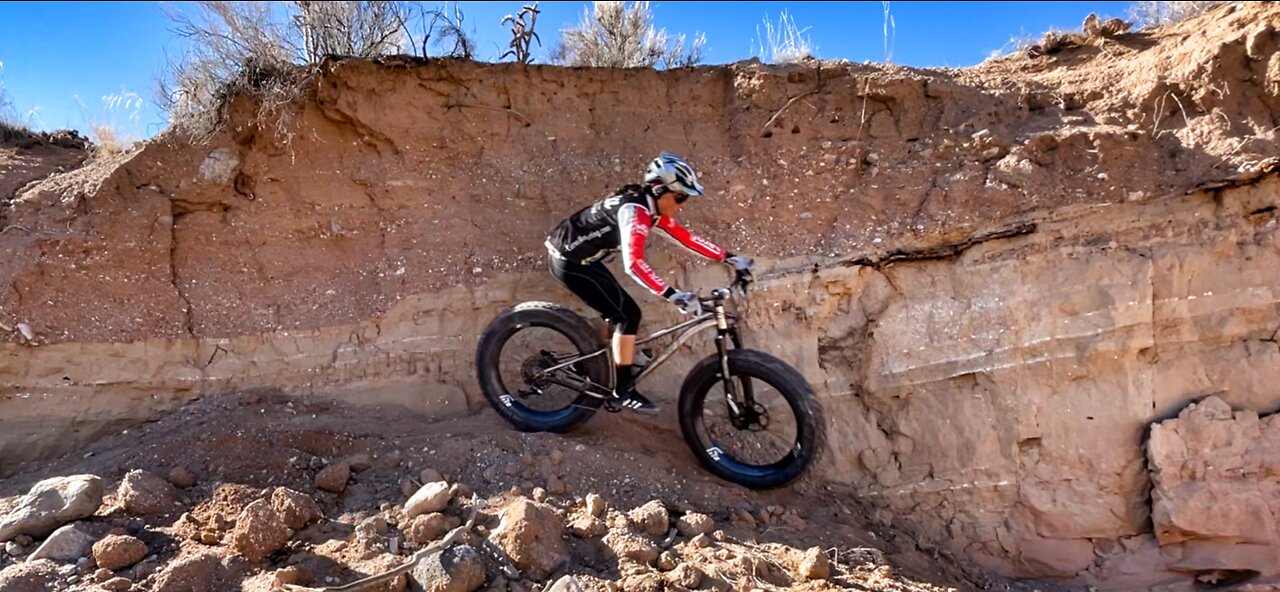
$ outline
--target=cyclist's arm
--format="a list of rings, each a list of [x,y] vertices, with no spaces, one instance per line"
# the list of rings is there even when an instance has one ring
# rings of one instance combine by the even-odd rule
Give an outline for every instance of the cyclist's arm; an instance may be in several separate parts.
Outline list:
[[[644,258],[646,240],[651,224],[652,217],[647,209],[637,204],[625,204],[618,210],[618,216],[620,247],[624,267],[628,275],[653,293],[666,298],[676,291],[664,282],[654,271]]]
[[[673,218],[665,216],[659,216],[657,226],[678,243],[688,249],[706,258],[716,261],[724,261],[728,255],[727,251],[704,238],[693,234]]]

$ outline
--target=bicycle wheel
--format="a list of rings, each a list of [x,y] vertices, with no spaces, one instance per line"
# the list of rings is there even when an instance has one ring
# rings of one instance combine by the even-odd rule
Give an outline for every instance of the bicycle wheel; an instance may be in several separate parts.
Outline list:
[[[477,347],[476,362],[478,377],[482,392],[498,413],[516,428],[525,431],[563,432],[588,419],[601,404],[601,400],[578,391],[546,380],[543,371],[567,360],[602,348],[586,321],[572,311],[550,303],[532,302],[519,305],[498,315],[484,331]],[[609,373],[607,356],[599,355],[555,372],[563,379],[586,376],[598,384],[607,384]]]
[[[799,372],[774,356],[759,351],[738,349],[729,352],[729,371],[740,392],[751,392],[755,405],[741,413],[732,412],[728,404],[718,355],[709,356],[693,367],[682,386],[679,405],[681,430],[694,455],[705,468],[721,478],[754,489],[765,489],[783,486],[800,476],[821,452],[824,442],[824,425],[823,411],[811,388]]]

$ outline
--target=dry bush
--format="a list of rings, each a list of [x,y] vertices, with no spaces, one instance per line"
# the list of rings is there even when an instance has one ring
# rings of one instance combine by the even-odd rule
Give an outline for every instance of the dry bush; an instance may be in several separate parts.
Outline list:
[[[689,67],[700,63],[706,39],[700,32],[690,43],[684,34],[671,38],[664,29],[655,29],[648,1],[628,3],[617,1],[596,1],[590,11],[585,11],[578,28],[562,30],[560,40],[552,55],[553,61],[562,65],[625,68],[662,66],[666,68]]]
[[[757,26],[757,38],[753,44],[758,44],[752,53],[759,56],[762,61],[773,64],[797,62],[814,57],[815,48],[810,40],[805,34],[811,27],[800,29],[793,18],[785,10],[781,12],[778,24],[775,26],[768,17],[763,18],[764,32],[763,38]]]
[[[1221,0],[1175,1],[1167,1],[1153,0],[1134,2],[1130,8],[1130,16],[1141,28],[1147,28],[1171,24],[1196,16],[1225,2]]]
[[[475,43],[464,29],[465,15],[455,2],[452,12],[446,4],[440,8],[431,10],[419,9],[418,21],[422,23],[423,33],[420,55],[425,56],[429,55],[428,49],[429,45],[438,49],[449,48],[439,54],[454,58],[473,59],[476,47]]]
[[[203,0],[187,6],[193,11],[166,9],[167,15],[175,25],[175,32],[188,41],[188,53],[179,60],[171,61],[161,78],[157,103],[169,113],[171,125],[198,140],[207,139],[222,123],[230,98],[248,94],[258,100],[260,121],[277,121],[276,131],[282,134],[290,127],[285,107],[303,95],[306,81],[320,62],[330,55],[370,57],[404,52],[411,39],[407,26],[412,17],[410,5],[403,2],[363,1],[316,2],[300,1],[282,3]]]

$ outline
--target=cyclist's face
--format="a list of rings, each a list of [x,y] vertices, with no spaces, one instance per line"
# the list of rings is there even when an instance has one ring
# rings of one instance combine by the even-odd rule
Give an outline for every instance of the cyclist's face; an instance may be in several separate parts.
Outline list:
[[[657,201],[660,216],[673,217],[679,213],[689,196],[682,193],[672,191],[667,191]]]

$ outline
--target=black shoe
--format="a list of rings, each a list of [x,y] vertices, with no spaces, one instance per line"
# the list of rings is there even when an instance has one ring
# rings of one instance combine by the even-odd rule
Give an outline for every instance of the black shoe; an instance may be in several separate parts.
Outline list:
[[[621,408],[631,410],[641,414],[650,415],[656,415],[660,408],[631,387],[620,393],[614,393],[617,399]]]

